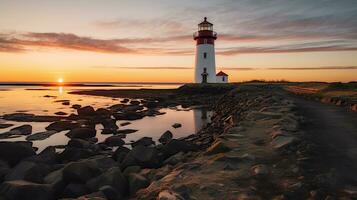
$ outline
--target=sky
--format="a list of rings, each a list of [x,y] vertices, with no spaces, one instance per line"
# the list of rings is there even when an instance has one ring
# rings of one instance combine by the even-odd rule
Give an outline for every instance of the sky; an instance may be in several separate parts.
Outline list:
[[[214,29],[219,35],[215,43],[217,72],[221,69],[228,74],[231,82],[237,82],[255,79],[302,81],[340,81],[345,82],[357,80],[357,0],[351,0],[200,0],[66,0],[57,1],[52,0],[0,0],[0,82],[42,82],[52,82],[61,78],[67,82],[193,82],[195,43],[191,35],[197,30],[197,25],[205,17],[214,24]]]

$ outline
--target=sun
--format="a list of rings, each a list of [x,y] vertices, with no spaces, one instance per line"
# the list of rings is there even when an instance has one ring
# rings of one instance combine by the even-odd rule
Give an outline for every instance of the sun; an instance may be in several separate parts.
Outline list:
[[[64,82],[63,78],[58,78],[57,82],[61,84],[62,83]]]

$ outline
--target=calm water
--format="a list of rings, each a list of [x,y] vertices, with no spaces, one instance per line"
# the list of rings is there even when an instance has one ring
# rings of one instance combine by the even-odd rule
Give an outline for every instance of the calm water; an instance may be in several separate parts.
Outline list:
[[[54,115],[55,112],[62,111],[69,114],[77,112],[69,106],[62,105],[61,100],[69,100],[71,105],[75,104],[79,104],[83,106],[90,105],[96,108],[107,107],[111,105],[120,103],[120,98],[99,97],[93,96],[68,94],[69,91],[88,89],[109,89],[128,88],[132,89],[147,88],[176,88],[181,85],[171,85],[126,84],[115,87],[61,87],[17,86],[0,86],[0,115],[9,113],[22,112],[40,115]],[[197,132],[210,120],[211,112],[199,109],[164,108],[159,111],[167,113],[166,114],[153,117],[146,117],[140,120],[131,121],[131,124],[124,127],[120,127],[120,129],[136,129],[140,131],[127,135],[126,142],[139,139],[144,136],[152,137],[156,140],[167,130],[173,132],[175,138],[183,137]],[[52,136],[46,140],[38,141],[34,141],[34,146],[38,147],[40,150],[50,145],[57,145],[66,144],[69,139],[64,134],[68,131],[63,131]],[[0,118],[0,123],[10,123],[16,125],[6,129],[0,129],[0,133],[5,132],[19,125],[28,124],[32,125],[34,133],[45,131],[45,127],[51,124],[46,122],[20,122],[6,121]],[[97,138],[102,141],[111,135],[100,135],[100,130],[104,127],[97,125]],[[170,127],[175,123],[181,123],[183,127],[176,129]],[[20,138],[6,139],[4,140],[25,140],[25,136]],[[125,121],[117,121],[118,126]],[[50,98],[43,96],[50,95]]]

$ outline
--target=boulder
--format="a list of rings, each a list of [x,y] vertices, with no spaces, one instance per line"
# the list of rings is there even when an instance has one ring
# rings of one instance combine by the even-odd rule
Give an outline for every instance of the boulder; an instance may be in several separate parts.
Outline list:
[[[154,147],[150,147],[141,145],[137,145],[126,155],[122,163],[124,169],[125,168],[129,166],[138,166],[150,168],[156,168],[160,166],[161,164],[161,158],[159,157],[157,149]]]
[[[9,127],[13,126],[13,124],[0,124],[0,129],[8,128]]]
[[[87,187],[92,191],[97,191],[102,187],[107,185],[111,186],[117,190],[121,195],[126,195],[128,190],[128,184],[126,179],[119,168],[117,167],[113,167],[97,177],[90,179],[86,184]]]
[[[32,143],[27,142],[7,142],[3,141],[5,142],[0,142],[0,158],[5,161],[9,163],[12,166],[16,165],[18,162],[25,158],[32,156],[36,154],[33,148],[32,147]]]
[[[82,107],[81,105],[77,104],[73,104],[71,107],[71,108],[76,109],[78,109]]]
[[[59,159],[64,162],[72,161],[76,161],[82,159],[87,158],[94,155],[95,153],[90,149],[84,148],[66,147],[65,150],[58,155],[58,159]]]
[[[46,130],[51,130],[60,132],[61,131],[75,129],[73,128],[79,127],[78,123],[75,123],[71,121],[57,121],[50,124],[50,125],[46,127]]]
[[[52,172],[45,176],[43,182],[51,187],[51,188],[55,195],[59,195],[63,190],[65,188],[66,184],[63,178],[63,168],[57,170]]]
[[[128,175],[129,189],[131,195],[135,195],[138,190],[148,187],[150,183],[146,178],[138,174],[131,173]]]
[[[43,181],[43,177],[49,172],[49,168],[47,165],[43,164],[39,164],[32,162],[27,161],[23,161],[18,164],[12,169],[10,173],[5,176],[5,181],[22,180],[24,180],[36,183],[42,183]]]
[[[173,136],[172,132],[168,130],[169,131],[167,131],[161,135],[158,141],[163,144],[165,144],[170,141],[173,137]]]
[[[96,112],[92,106],[84,106],[86,107],[82,107],[78,109],[77,108],[77,112],[79,116],[84,116],[84,117],[88,116],[92,116],[96,115]]]
[[[57,160],[57,156],[56,149],[54,146],[48,146],[42,151],[38,154],[24,159],[25,161],[29,161],[37,163],[41,163],[51,165],[55,164]]]
[[[74,139],[69,140],[67,144],[67,147],[78,148],[91,148],[89,147],[93,144],[92,143],[86,140],[77,138],[72,138]]]
[[[171,126],[174,128],[178,128],[182,127],[182,124],[178,123],[175,123]]]
[[[96,110],[96,115],[102,117],[108,117],[112,114],[111,113],[108,109],[102,108],[100,108]]]
[[[103,186],[99,188],[99,190],[103,195],[104,193],[105,198],[109,200],[119,200],[123,199],[121,194],[113,187],[109,185],[105,185],[107,186]]]
[[[144,146],[148,146],[155,145],[155,143],[152,139],[151,137],[143,137],[138,140],[132,143],[131,144],[132,147],[139,146],[139,145]]]
[[[231,149],[226,143],[221,140],[216,140],[207,150],[205,153],[207,155],[211,155],[220,153],[224,153],[230,151],[231,151]]]
[[[96,136],[96,130],[91,128],[81,127],[79,128],[72,129],[72,130],[65,135],[69,137],[70,138],[77,138],[84,139],[94,137]]]
[[[104,129],[114,130],[114,131],[118,129],[119,128],[116,124],[116,120],[108,118],[109,119],[106,119],[102,120],[101,124],[103,125]]]
[[[116,134],[128,134],[133,133],[139,131],[135,129],[124,129],[122,130],[118,130],[117,129]]]
[[[53,113],[56,115],[59,115],[64,116],[62,115],[67,115],[67,113],[61,111]]]
[[[142,119],[144,117],[141,113],[133,112],[128,112],[124,113],[117,113],[113,114],[114,118],[118,120],[135,120]]]
[[[141,171],[141,167],[139,166],[130,166],[126,168],[123,172],[124,176],[127,177],[130,175],[128,174],[134,173],[135,173],[135,174],[140,172]]]
[[[139,105],[140,103],[140,101],[136,100],[132,100],[131,99],[130,104],[135,105]]]
[[[121,126],[126,126],[131,124],[131,122],[124,122],[119,125]]]
[[[119,146],[114,152],[112,155],[112,158],[117,161],[120,162],[122,162],[126,156],[130,151],[131,150],[127,148],[122,146]]]
[[[30,135],[32,132],[32,126],[30,125],[22,125],[11,129],[10,131],[12,135]]]
[[[198,150],[198,147],[190,142],[176,139],[173,139],[163,146],[162,150],[161,150],[165,157],[166,158],[167,158],[181,151],[184,152],[194,151]]]
[[[65,187],[61,196],[64,198],[75,198],[79,197],[88,193],[88,190],[84,184],[75,183],[71,183],[66,186]]]
[[[26,140],[31,141],[43,140],[46,139],[55,134],[59,132],[56,131],[54,130],[51,130],[47,131],[35,133],[26,137]]]
[[[54,199],[54,195],[49,185],[45,184],[39,184],[26,181],[22,180],[17,180],[15,181],[8,181],[3,183],[0,187],[0,194],[6,198],[8,200],[52,200]]]
[[[122,146],[126,143],[124,142],[126,141],[122,140],[121,136],[111,136],[107,138],[106,138],[104,142],[106,145],[111,147],[118,146]]]
[[[35,116],[34,114],[22,113],[14,113],[10,114],[7,114],[3,115],[3,117],[5,120],[16,121],[26,121],[30,118],[31,118]]]
[[[98,176],[100,172],[100,170],[97,165],[93,162],[89,162],[88,160],[82,160],[84,161],[72,162],[70,163],[65,166],[63,170],[63,177],[64,181],[74,183],[85,183],[92,178]]]
[[[176,193],[172,191],[166,190],[164,190],[160,192],[157,197],[156,200],[184,200],[184,198],[177,193]]]

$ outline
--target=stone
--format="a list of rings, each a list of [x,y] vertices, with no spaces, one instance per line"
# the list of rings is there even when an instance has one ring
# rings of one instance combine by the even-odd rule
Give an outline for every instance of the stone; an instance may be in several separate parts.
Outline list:
[[[140,103],[141,102],[136,100],[132,100],[131,99],[130,104],[135,105],[139,105]]]
[[[17,127],[16,127],[10,130],[11,134],[14,135],[30,135],[32,132],[32,126],[30,125],[22,125]]]
[[[216,140],[207,150],[205,153],[207,155],[211,155],[220,153],[224,153],[232,150],[231,149],[228,145],[227,145],[221,140]]]
[[[179,128],[183,126],[179,123],[175,123],[171,126],[176,129],[177,128]]]
[[[94,137],[96,136],[96,130],[91,128],[81,127],[80,128],[76,128],[71,130],[65,135],[68,136],[70,138],[75,138],[84,139]]]
[[[71,108],[78,109],[82,107],[81,105],[77,104],[73,104],[71,107]]]
[[[76,198],[80,196],[84,195],[88,193],[88,190],[84,184],[74,183],[70,183],[65,187],[63,192],[61,196],[65,198]]]
[[[96,115],[96,112],[92,106],[87,106],[83,107],[79,108],[78,107],[77,112],[79,116],[84,116],[84,117],[88,116],[92,116]]]
[[[121,146],[117,148],[112,155],[112,158],[117,161],[120,162],[122,162],[126,156],[130,151],[131,150],[126,147]]]
[[[119,125],[121,126],[126,126],[131,124],[131,122],[124,122]]]
[[[158,152],[156,148],[147,146],[137,145],[126,155],[122,163],[123,168],[125,168],[129,166],[138,166],[151,168],[155,168],[160,166],[161,164],[161,160],[158,154]]]
[[[101,117],[108,117],[112,114],[111,113],[108,109],[102,108],[100,108],[96,110],[96,115],[100,116]]]
[[[55,195],[59,195],[64,189],[66,185],[66,184],[63,178],[63,168],[56,170],[46,175],[43,180],[44,183],[49,185],[54,193]]]
[[[9,163],[12,166],[16,165],[18,162],[25,158],[32,156],[36,154],[33,148],[32,147],[32,143],[20,142],[7,142],[4,141],[0,142],[0,158],[5,161]]]
[[[61,111],[53,113],[56,115],[59,115],[64,116],[62,115],[67,115],[67,113]]]
[[[48,130],[52,130],[60,132],[61,131],[75,129],[73,128],[79,127],[78,123],[76,123],[69,121],[57,121],[52,123],[44,129]]]
[[[168,143],[164,145],[161,151],[162,151],[165,157],[166,158],[167,158],[181,151],[184,152],[194,151],[198,150],[198,147],[190,142],[176,139],[173,139],[168,142]]]
[[[29,161],[37,163],[37,164],[40,163],[51,165],[55,164],[57,161],[57,157],[56,148],[53,146],[48,146],[38,154],[24,159],[25,161]]]
[[[61,161],[65,162],[72,161],[76,161],[78,160],[87,158],[94,155],[96,153],[92,151],[94,150],[84,148],[66,147],[65,150],[60,153],[58,157]]]
[[[5,176],[5,181],[22,180],[24,180],[36,183],[41,183],[43,182],[43,178],[49,171],[49,167],[43,164],[37,164],[32,162],[24,161],[18,164],[12,169],[10,173]]]
[[[63,177],[66,182],[79,183],[85,183],[92,178],[98,176],[100,172],[100,170],[96,164],[92,162],[88,162],[88,160],[82,160],[84,161],[72,162],[70,163],[65,166],[63,170]]]
[[[13,124],[0,124],[0,129],[3,129],[13,126]]]
[[[10,114],[7,114],[3,115],[3,117],[5,120],[16,121],[25,121],[35,116],[34,114],[22,113],[14,113]]]
[[[67,144],[67,147],[80,148],[91,148],[89,147],[93,144],[92,143],[86,140],[77,138],[72,138],[74,139],[69,140]]]
[[[116,124],[116,120],[112,119],[108,118],[110,119],[105,119],[100,123],[103,125],[104,129],[107,129],[115,131],[116,130],[119,128]]]
[[[118,146],[123,146],[125,144],[124,140],[122,140],[121,136],[111,136],[107,138],[106,138],[104,142],[106,145],[111,147]]]
[[[184,158],[184,153],[182,152],[178,152],[180,153],[177,153],[174,155],[166,159],[163,163],[165,165],[175,165],[180,162],[184,160],[185,156]]]
[[[98,189],[102,187],[107,185],[111,186],[117,190],[121,195],[126,195],[128,192],[128,184],[126,179],[119,168],[117,167],[113,167],[106,171],[102,174],[96,177],[89,180],[86,184],[87,187],[92,191],[98,191]]]
[[[130,175],[128,174],[135,173],[139,173],[141,171],[141,167],[139,166],[130,166],[126,168],[123,172],[124,176],[128,177]]]
[[[122,130],[118,130],[117,129],[116,134],[129,134],[139,131],[135,129],[124,129]]]
[[[138,174],[130,173],[128,176],[129,188],[130,194],[133,195],[139,190],[145,188],[149,186],[150,182],[144,177]]]
[[[106,199],[111,200],[119,200],[123,199],[121,194],[113,187],[109,185],[106,185],[101,187],[100,186],[99,190],[102,194],[103,193],[106,198]]]
[[[271,143],[271,144],[275,149],[279,149],[283,148],[292,144],[296,141],[296,138],[292,136],[278,136],[276,137],[275,137]]]
[[[17,180],[15,181],[8,181],[3,183],[0,187],[0,194],[5,197],[9,200],[50,200],[54,199],[54,195],[52,190],[49,185],[45,184],[41,184],[33,183],[27,181],[21,180]]]
[[[57,133],[58,133],[58,132],[54,130],[51,130],[47,131],[35,133],[26,137],[26,140],[31,141],[33,141],[44,140]]]
[[[148,146],[155,145],[155,143],[152,139],[151,137],[143,137],[138,140],[132,143],[131,144],[132,147],[139,146],[139,145],[144,146]]]
[[[129,120],[129,121],[141,119],[144,117],[141,113],[133,112],[127,112],[125,113],[114,113],[113,115],[115,119],[120,120]]]
[[[165,144],[170,141],[173,137],[173,136],[172,132],[168,130],[169,131],[167,131],[161,135],[158,141],[163,144]]]
[[[259,165],[256,165],[251,168],[251,172],[253,176],[264,176],[268,174],[269,174],[269,170],[267,166],[262,164],[257,164]]]

